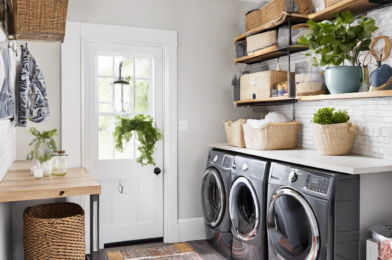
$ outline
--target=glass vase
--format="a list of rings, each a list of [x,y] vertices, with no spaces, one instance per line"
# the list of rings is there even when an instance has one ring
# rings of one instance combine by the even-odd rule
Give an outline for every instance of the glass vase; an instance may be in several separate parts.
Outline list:
[[[38,145],[34,151],[34,156],[32,160],[32,169],[42,169],[43,171],[43,176],[46,177],[50,176],[52,172],[52,163],[53,151],[50,147],[50,139],[48,138],[49,139],[44,139],[40,140],[40,144]]]

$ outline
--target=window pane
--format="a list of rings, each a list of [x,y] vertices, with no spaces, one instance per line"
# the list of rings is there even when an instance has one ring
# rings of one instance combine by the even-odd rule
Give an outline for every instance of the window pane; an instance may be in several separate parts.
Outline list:
[[[136,58],[135,61],[135,68],[136,78],[149,78],[149,59]]]
[[[113,105],[111,104],[99,104],[99,112],[113,112]]]
[[[124,77],[131,77],[131,80],[133,80],[134,68],[134,63],[132,58],[124,58],[123,62],[123,66],[122,75]]]
[[[116,56],[114,62],[114,67],[115,65],[114,70],[115,76],[117,76],[118,78],[119,74],[119,65],[122,60],[123,62],[123,57],[119,56]]]
[[[100,102],[113,102],[112,98],[113,78],[99,78],[98,81],[98,98]]]
[[[135,105],[135,109],[136,113],[144,113],[148,114],[149,112],[149,104],[147,103],[136,103]]]
[[[136,102],[145,102],[143,103],[149,102],[149,80],[137,80],[136,83]]]
[[[98,75],[103,76],[112,76],[113,74],[113,57],[111,56],[98,56]]]
[[[99,127],[98,131],[99,141],[99,154],[98,158],[101,160],[113,159],[113,153],[114,145],[113,147],[114,138],[112,134],[114,129],[114,125],[113,123],[114,117],[112,116],[100,116],[99,119]]]
[[[128,143],[124,143],[123,141],[124,152],[122,153],[116,150],[115,151],[115,159],[134,159],[134,135],[133,137]]]
[[[133,102],[133,82],[131,82],[130,85],[121,85],[115,84],[114,87],[114,96],[115,108],[117,112],[129,112],[130,110],[130,106]],[[126,109],[124,104],[124,110],[122,107],[121,103],[126,103],[127,105],[127,109]]]

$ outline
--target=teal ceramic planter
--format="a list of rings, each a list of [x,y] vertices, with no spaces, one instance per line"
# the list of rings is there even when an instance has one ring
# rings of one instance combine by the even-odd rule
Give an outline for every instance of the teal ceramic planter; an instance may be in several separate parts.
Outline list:
[[[325,78],[327,87],[331,94],[336,94],[349,93],[358,92],[361,87],[363,79],[362,72],[362,66],[337,66],[335,67],[330,67],[325,70]]]

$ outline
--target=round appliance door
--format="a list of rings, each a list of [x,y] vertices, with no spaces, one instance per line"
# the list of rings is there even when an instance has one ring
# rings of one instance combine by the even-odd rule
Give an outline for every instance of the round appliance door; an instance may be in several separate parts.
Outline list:
[[[267,214],[267,223],[269,246],[270,255],[271,254],[278,259],[285,260],[314,260],[318,256],[319,250],[319,228],[314,214],[311,208],[305,199],[297,192],[289,188],[281,188],[275,192],[270,203]]]
[[[216,169],[208,168],[203,177],[202,184],[202,204],[204,216],[205,223],[212,227],[216,227],[221,221],[224,215],[225,207],[225,196],[224,185],[221,179],[220,175]]]
[[[246,241],[252,240],[256,235],[258,230],[259,224],[259,205],[256,193],[252,185],[248,179],[244,177],[238,177],[234,182],[232,186],[230,191],[229,204],[230,216],[235,232],[239,239]]]

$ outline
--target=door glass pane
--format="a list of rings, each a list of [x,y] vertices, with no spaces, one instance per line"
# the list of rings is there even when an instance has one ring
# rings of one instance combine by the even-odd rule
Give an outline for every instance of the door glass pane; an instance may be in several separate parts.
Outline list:
[[[236,193],[236,207],[237,219],[236,223],[237,227],[236,226],[237,231],[241,234],[246,234],[253,230],[255,226],[256,218],[256,205],[252,196],[251,192],[247,186],[243,184],[244,185],[238,186],[238,190]]]
[[[113,112],[113,104],[101,104],[103,103],[99,104],[99,112]]]
[[[124,152],[122,152],[122,153],[116,150],[115,151],[115,159],[134,159],[134,135],[128,143],[123,142]]]
[[[98,78],[98,98],[99,102],[112,102],[113,100],[112,96],[113,90],[113,78]]]
[[[123,65],[122,76],[125,77],[130,77],[130,81],[131,79],[133,82],[134,71],[134,59],[132,58],[124,58],[123,61]]]
[[[113,121],[114,117],[112,116],[100,116],[99,119],[99,127],[98,131],[99,143],[99,159],[102,160],[114,159],[113,156],[113,150],[114,138],[112,134],[114,129],[114,126]]]
[[[274,220],[268,220],[274,222],[269,224],[270,239],[273,244],[276,251],[286,259],[305,259],[310,251],[312,243],[312,238],[309,219],[305,210],[301,203],[292,196],[281,196],[276,201],[274,207]]]
[[[136,58],[135,61],[135,69],[136,73],[135,77],[138,78],[149,78],[149,59],[143,58]]]
[[[149,102],[149,80],[136,80],[136,102],[146,103]]]
[[[113,57],[111,56],[98,56],[98,75],[101,76],[113,76]]]
[[[203,202],[203,210],[205,219],[207,223],[209,223],[213,222],[218,218],[219,212],[221,208],[220,201],[221,201],[220,192],[218,188],[217,181],[213,174],[212,175],[211,173],[206,175],[203,179],[202,187],[203,197],[202,204]]]

